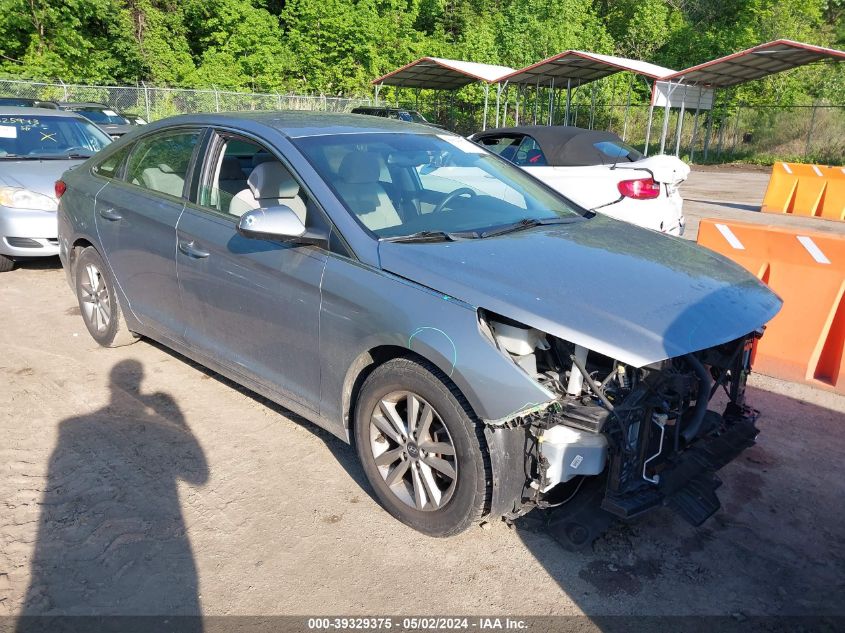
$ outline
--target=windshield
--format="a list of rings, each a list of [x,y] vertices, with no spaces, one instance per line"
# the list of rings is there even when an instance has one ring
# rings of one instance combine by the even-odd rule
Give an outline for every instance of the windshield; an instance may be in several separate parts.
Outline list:
[[[419,113],[415,111],[401,111],[397,114],[399,119],[407,122],[428,123],[428,121]]]
[[[74,108],[74,110],[83,116],[92,121],[99,124],[107,124],[126,125],[130,123],[127,120],[112,110],[95,108]]]
[[[325,181],[331,185],[348,210],[368,229],[382,239],[425,232],[474,233],[479,236],[490,229],[533,220],[555,220],[580,217],[585,212],[547,188],[518,168],[504,161],[464,138],[452,135],[385,133],[305,137],[293,140]]]
[[[90,122],[75,117],[61,116],[0,116],[0,159],[78,158],[87,158],[110,143],[111,138]]]

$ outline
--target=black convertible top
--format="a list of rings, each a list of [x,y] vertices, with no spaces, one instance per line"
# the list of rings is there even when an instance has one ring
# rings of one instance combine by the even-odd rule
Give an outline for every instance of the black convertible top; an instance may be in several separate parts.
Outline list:
[[[473,141],[497,136],[518,135],[529,135],[537,141],[549,166],[575,166],[612,164],[620,162],[633,162],[643,157],[638,151],[625,145],[619,136],[611,132],[587,129],[571,126],[547,126],[533,125],[493,129],[474,135]],[[625,149],[630,151],[620,155],[612,155]],[[611,143],[611,147],[605,144],[603,152],[601,144],[602,142]]]

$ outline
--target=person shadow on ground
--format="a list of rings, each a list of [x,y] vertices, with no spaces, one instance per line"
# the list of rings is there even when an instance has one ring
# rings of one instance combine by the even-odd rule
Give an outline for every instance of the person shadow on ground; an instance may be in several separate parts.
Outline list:
[[[62,420],[57,443],[50,459],[31,570],[31,580],[16,630],[21,633],[42,629],[49,616],[200,616],[197,572],[180,505],[177,480],[200,486],[208,480],[208,469],[202,448],[191,432],[176,402],[166,393],[142,394],[143,367],[138,361],[128,360],[116,364],[110,374],[111,402],[105,407],[89,414]],[[200,631],[203,626],[200,617],[180,618],[180,630]]]

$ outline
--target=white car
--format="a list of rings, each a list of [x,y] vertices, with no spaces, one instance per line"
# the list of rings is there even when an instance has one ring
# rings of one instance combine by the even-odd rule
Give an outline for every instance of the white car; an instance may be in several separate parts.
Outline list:
[[[610,132],[591,130],[568,126],[524,126],[491,130],[473,135],[470,139],[522,168],[581,206],[639,226],[678,236],[683,234],[685,221],[682,210],[683,200],[679,192],[679,185],[688,178],[690,167],[674,156],[660,155],[646,158],[637,150],[627,145],[616,135]]]

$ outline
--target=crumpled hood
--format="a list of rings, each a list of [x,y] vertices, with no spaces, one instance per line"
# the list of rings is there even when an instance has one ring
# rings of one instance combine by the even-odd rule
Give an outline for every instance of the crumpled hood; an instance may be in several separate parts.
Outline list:
[[[658,182],[673,184],[678,184],[684,181],[688,178],[690,171],[690,167],[683,161],[676,157],[667,155],[657,155],[629,163],[619,163],[614,169],[643,169],[651,172],[653,179]]]
[[[694,244],[599,215],[570,225],[552,225],[484,239],[436,243],[379,243],[380,265],[388,271],[467,302],[637,367],[727,342],[751,332],[768,322],[780,309],[782,301],[763,284],[732,261]]]
[[[82,163],[84,160],[25,160],[17,161],[0,159],[0,186],[20,187],[55,198],[54,184],[62,175],[65,171]]]

